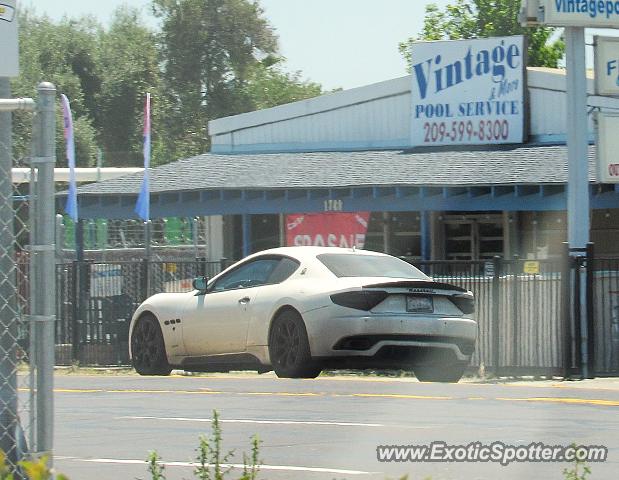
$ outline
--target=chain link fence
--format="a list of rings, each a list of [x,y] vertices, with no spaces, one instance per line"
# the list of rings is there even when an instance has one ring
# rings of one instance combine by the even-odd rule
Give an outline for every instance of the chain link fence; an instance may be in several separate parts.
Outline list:
[[[27,318],[30,313],[29,296],[29,258],[28,246],[30,241],[29,212],[31,208],[31,200],[29,184],[12,184],[12,167],[26,166],[24,161],[12,158],[10,139],[0,132],[0,191],[0,413],[0,449],[6,452],[8,460],[13,465],[29,451],[28,444],[32,444],[34,430],[33,425],[34,417],[32,413],[34,401],[33,372],[30,366],[30,354],[32,350],[30,328]]]

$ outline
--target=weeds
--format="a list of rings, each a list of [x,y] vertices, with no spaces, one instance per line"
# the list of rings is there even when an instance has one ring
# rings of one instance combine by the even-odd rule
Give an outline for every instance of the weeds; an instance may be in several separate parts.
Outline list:
[[[48,467],[48,456],[44,456],[36,460],[28,461],[22,461],[18,462],[18,465],[29,480],[53,480],[54,478],[57,480],[69,480],[64,474],[55,474]],[[15,478],[10,465],[7,461],[6,454],[0,449],[0,480],[14,480]]]
[[[199,439],[199,444],[196,450],[196,466],[193,472],[195,478],[202,480],[223,480],[229,476],[232,468],[228,463],[235,453],[232,449],[226,452],[222,451],[222,432],[217,411],[213,411],[210,436],[202,435]],[[237,480],[256,480],[261,462],[259,458],[259,439],[255,434],[252,438],[252,446],[251,455],[243,454],[243,473]],[[150,452],[148,459],[148,470],[151,476],[151,480],[166,480],[163,472],[164,468],[161,459],[156,452]]]
[[[584,459],[579,458],[579,455],[575,455],[571,468],[564,468],[563,473],[565,480],[586,480],[588,475],[591,473],[591,470]],[[577,448],[577,445],[574,443],[570,446],[575,449]]]
[[[160,463],[161,457],[154,451],[150,451],[147,459],[148,467],[148,471],[151,476],[151,480],[165,480],[164,472],[165,466]]]

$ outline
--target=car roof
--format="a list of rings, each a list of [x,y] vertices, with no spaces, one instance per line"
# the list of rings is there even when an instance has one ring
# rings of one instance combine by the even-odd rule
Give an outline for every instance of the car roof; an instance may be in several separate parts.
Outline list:
[[[354,248],[334,247],[300,246],[295,246],[291,247],[281,247],[270,249],[255,253],[246,258],[250,258],[263,255],[282,255],[291,257],[302,260],[313,258],[321,254],[339,254],[362,255],[389,256],[388,255],[378,252]]]

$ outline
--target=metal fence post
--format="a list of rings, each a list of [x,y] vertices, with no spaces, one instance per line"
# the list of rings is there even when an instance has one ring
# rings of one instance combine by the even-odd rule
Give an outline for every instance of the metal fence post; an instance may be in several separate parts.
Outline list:
[[[32,312],[35,325],[37,343],[36,347],[37,367],[37,453],[49,455],[49,463],[52,464],[53,441],[53,371],[55,360],[55,302],[56,298],[55,277],[55,193],[54,189],[56,89],[52,83],[44,82],[38,85],[37,113],[33,127],[33,156],[31,161],[38,171],[36,184],[37,208],[34,216],[37,227],[31,248],[34,255],[32,260],[37,274],[32,281]]]
[[[520,259],[518,255],[514,255],[514,258],[511,263],[511,274],[513,279],[511,309],[512,331],[513,332],[512,339],[512,366],[515,367],[519,366],[520,338],[520,334],[519,330],[520,324],[519,317],[520,313],[519,298],[519,273],[521,265]]]
[[[595,378],[595,338],[596,334],[594,314],[594,243],[588,241],[585,260],[586,264],[586,298],[587,348],[588,367],[587,374],[587,378]]]
[[[71,360],[75,363],[79,360],[79,342],[80,344],[79,320],[81,313],[80,305],[81,301],[80,288],[82,278],[81,273],[81,262],[77,260],[72,263],[72,276],[70,297],[72,304],[71,334],[72,348]]]
[[[574,316],[574,331],[575,345],[574,349],[575,355],[575,363],[578,374],[582,376],[583,372],[582,341],[582,314],[581,309],[582,303],[580,294],[582,285],[581,281],[582,277],[580,273],[582,266],[582,261],[583,257],[579,256],[571,256],[571,275],[573,280],[572,287],[572,291],[574,302],[573,314]]]
[[[500,368],[500,341],[499,337],[500,333],[500,329],[499,325],[500,319],[500,277],[502,265],[501,259],[498,255],[493,258],[494,271],[492,281],[492,357],[494,376],[499,378]]]
[[[206,276],[208,275],[207,270],[207,261],[206,257],[196,257],[196,276]]]
[[[150,268],[150,262],[149,258],[142,258],[141,271],[142,269],[141,276],[142,276],[141,281],[141,293],[142,297],[140,300],[140,302],[145,300],[149,296],[150,280],[149,282]]]
[[[150,276],[151,272],[152,248],[152,222],[150,219],[144,222],[145,234],[145,247],[144,270],[144,299],[148,298],[150,294],[151,290],[151,280]]]
[[[564,242],[562,252],[561,279],[561,316],[563,324],[563,362],[564,378],[569,378],[571,373],[572,361],[572,314],[570,294],[571,276],[571,258],[569,254],[569,247],[567,242]]]

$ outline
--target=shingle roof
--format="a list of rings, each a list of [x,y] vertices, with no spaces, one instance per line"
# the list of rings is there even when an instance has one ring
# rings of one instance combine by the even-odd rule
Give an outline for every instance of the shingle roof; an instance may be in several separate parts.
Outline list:
[[[557,146],[534,146],[470,151],[436,151],[417,153],[394,151],[334,152],[223,155],[205,154],[181,160],[152,169],[150,176],[150,192],[228,189],[262,189],[329,188],[375,186],[474,186],[528,184],[561,184],[567,182],[567,146]],[[138,194],[143,176],[139,173],[83,186],[78,189],[79,194],[109,195],[118,194]],[[589,180],[595,182],[595,146],[589,146]]]

